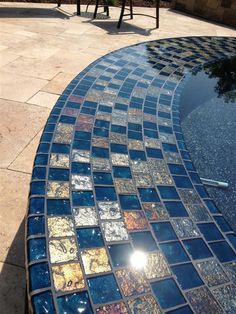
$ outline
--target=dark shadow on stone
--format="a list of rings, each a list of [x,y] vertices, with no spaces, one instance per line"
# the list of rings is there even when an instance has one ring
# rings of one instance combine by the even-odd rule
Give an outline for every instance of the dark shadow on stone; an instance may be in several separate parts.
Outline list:
[[[47,8],[32,8],[26,7],[28,8],[16,7],[0,7],[0,18],[54,18],[65,19],[69,19],[71,15],[68,13],[60,9],[57,9],[57,5],[56,7],[52,7],[51,9]]]
[[[1,313],[9,313],[20,314],[24,313],[25,303],[25,288],[26,284],[25,267],[25,218],[21,224],[9,249],[5,261],[1,261],[4,263],[0,274],[0,301]]]

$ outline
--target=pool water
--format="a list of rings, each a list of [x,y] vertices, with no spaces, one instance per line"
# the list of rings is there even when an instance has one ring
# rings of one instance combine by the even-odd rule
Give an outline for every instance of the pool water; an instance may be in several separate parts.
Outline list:
[[[182,122],[182,127],[188,149],[195,166],[201,177],[226,182],[230,185],[227,189],[223,189],[207,187],[208,192],[233,228],[236,232],[236,58],[232,58],[227,60],[217,62],[206,66],[192,76],[186,85],[181,96],[180,114]]]

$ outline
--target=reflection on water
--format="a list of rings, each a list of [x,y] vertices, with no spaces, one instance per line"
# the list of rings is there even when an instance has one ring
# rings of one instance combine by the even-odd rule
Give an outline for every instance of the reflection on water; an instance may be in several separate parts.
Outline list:
[[[131,255],[130,259],[130,263],[133,268],[138,269],[142,269],[146,266],[147,262],[147,257],[145,253],[141,251],[136,251]]]
[[[185,88],[181,97],[180,115],[181,115],[181,123],[187,146],[193,161],[201,177],[228,182],[230,187],[225,190],[214,188],[207,188],[208,192],[236,232],[236,182],[235,178],[236,174],[236,58],[228,60],[206,66],[203,70],[198,72],[190,79]]]

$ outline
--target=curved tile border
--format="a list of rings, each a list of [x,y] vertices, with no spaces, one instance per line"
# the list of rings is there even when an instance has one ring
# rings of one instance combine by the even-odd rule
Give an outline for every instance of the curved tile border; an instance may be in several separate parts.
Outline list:
[[[198,176],[185,145],[179,118],[179,101],[181,93],[192,72],[208,62],[235,56],[236,38],[189,37],[163,40],[140,44],[113,52],[96,61],[79,74],[68,86],[57,102],[48,119],[37,152],[32,175],[27,222],[27,268],[28,288],[31,310],[36,313],[193,313],[235,313],[236,270],[235,235],[208,195]],[[145,257],[145,266],[138,270]],[[135,267],[128,263],[131,257]]]

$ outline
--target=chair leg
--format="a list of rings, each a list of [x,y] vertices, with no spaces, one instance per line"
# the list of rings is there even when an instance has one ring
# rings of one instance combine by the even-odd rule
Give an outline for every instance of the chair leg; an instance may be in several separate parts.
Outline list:
[[[100,0],[96,0],[95,11],[94,12],[93,19],[96,19],[98,9],[99,1]]]
[[[130,0],[130,19],[133,19],[133,0]]]
[[[57,0],[57,6],[60,7],[61,5],[61,0]]]
[[[122,20],[124,13],[126,2],[126,0],[122,0],[122,6],[120,16],[117,27],[119,29],[121,25],[122,21]]]
[[[160,0],[156,0],[156,28],[159,28],[159,12]]]
[[[77,7],[77,15],[80,16],[81,14],[80,0],[78,0],[76,1]]]

